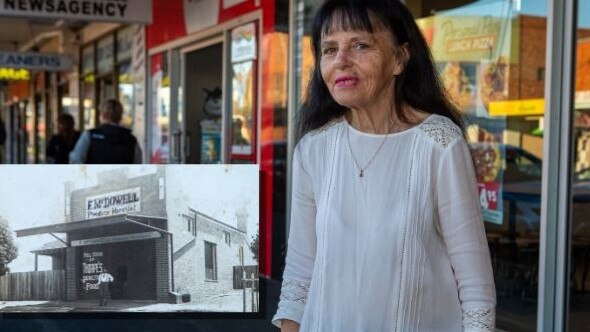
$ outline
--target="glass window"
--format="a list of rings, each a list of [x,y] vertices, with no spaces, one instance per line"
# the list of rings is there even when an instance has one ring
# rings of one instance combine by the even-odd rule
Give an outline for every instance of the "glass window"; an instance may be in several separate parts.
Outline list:
[[[498,301],[497,310],[497,327],[504,330],[536,331],[541,186],[542,180],[544,101],[544,71],[546,50],[545,46],[547,20],[545,0],[528,1],[490,0],[471,2],[465,1],[460,6],[449,7],[438,1],[424,1],[417,7],[418,1],[408,1],[429,44],[444,85],[456,106],[462,111],[466,121],[467,136],[475,166],[481,205],[494,271]]]
[[[574,118],[572,138],[574,155],[573,170],[572,199],[571,205],[572,213],[570,248],[569,315],[568,323],[569,331],[578,331],[587,330],[590,325],[590,227],[589,219],[590,211],[590,0],[578,0],[577,39],[576,44],[575,77]]]
[[[114,35],[110,35],[102,39],[97,42],[97,73],[100,75],[109,73],[113,71],[114,67]]]
[[[231,236],[229,232],[224,231],[224,236],[225,242],[227,245],[231,245]]]
[[[205,241],[205,273],[206,271],[205,278],[208,280],[217,280],[217,272],[216,249],[216,244]]]
[[[116,51],[117,49],[117,54],[116,58],[118,63],[131,60],[132,55],[134,26],[129,26],[125,28],[117,31],[117,44]]]
[[[84,75],[89,74],[93,74],[95,70],[94,53],[94,46],[95,45],[91,44],[86,46],[82,49],[82,74]]]
[[[134,114],[134,87],[132,79],[131,66],[131,62],[127,61],[118,65],[118,90],[119,100],[122,104],[123,108],[123,115],[122,120],[120,124],[128,128],[132,128],[133,124]]]
[[[152,120],[150,121],[151,127],[151,135],[150,162],[154,164],[164,164],[168,163],[169,155],[169,124],[170,102],[170,83],[168,67],[168,53],[162,53],[153,56],[151,60],[151,93],[152,99],[151,108]]]
[[[405,0],[406,4],[412,12],[427,41],[444,85],[453,102],[462,112],[466,120],[467,136],[476,169],[479,195],[493,265],[498,298],[497,313],[497,328],[510,331],[536,331],[540,214],[543,153],[546,42],[547,30],[547,0],[491,0],[467,1]],[[313,63],[309,33],[309,20],[322,1],[296,0],[295,5],[295,96],[300,103],[304,98]],[[584,78],[590,77],[586,71]],[[578,264],[579,272],[583,265]]]

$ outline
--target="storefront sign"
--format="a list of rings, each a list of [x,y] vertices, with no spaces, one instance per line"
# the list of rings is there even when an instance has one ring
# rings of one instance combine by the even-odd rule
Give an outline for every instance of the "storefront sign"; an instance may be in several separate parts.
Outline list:
[[[59,19],[87,21],[109,21],[127,23],[144,23],[149,24],[152,20],[152,0],[39,0],[0,0],[0,15],[5,16],[13,16],[30,18],[39,17],[46,19],[54,18]]]
[[[86,202],[86,219],[98,218],[129,213],[132,212],[137,212],[141,210],[141,202],[140,187],[99,195],[87,197]]]
[[[73,69],[73,61],[68,57],[60,54],[38,53],[28,53],[6,52],[0,52],[0,67],[4,67],[24,69],[46,71],[68,71]]]
[[[87,293],[91,292],[95,292],[99,290],[99,286],[98,279],[99,275],[103,272],[103,268],[104,252],[99,250],[95,250],[91,251],[84,251],[82,259],[82,276],[81,280],[82,286],[82,290]]]
[[[256,45],[256,27],[254,23],[251,23],[232,30],[231,58],[231,62],[234,63],[242,62],[256,59],[257,54]]]
[[[160,233],[156,231],[151,232],[137,233],[114,236],[95,238],[80,240],[71,241],[71,245],[74,247],[83,246],[103,244],[109,243],[126,242],[135,241],[140,240],[153,239],[161,237]]]
[[[517,60],[517,49],[511,51],[511,45],[518,45],[518,24],[509,19],[486,16],[453,16],[437,15],[432,18],[422,19],[420,26],[432,42],[432,51],[435,61],[440,62],[455,61],[478,62],[482,59],[495,59],[501,56],[510,59],[512,63]]]
[[[29,71],[25,69],[5,68],[0,68],[0,80],[23,80],[27,81],[30,80],[30,73]]]
[[[590,109],[590,90],[585,90],[587,91],[576,91],[575,94],[575,109]]]
[[[501,185],[497,182],[489,182],[487,183],[478,183],[479,196],[484,220],[493,223],[498,224],[502,224],[503,217],[503,213],[502,208],[499,207],[499,201],[501,201]]]
[[[539,115],[543,115],[545,110],[545,99],[530,99],[528,100],[519,100],[503,101],[489,102],[489,116],[520,116]]]

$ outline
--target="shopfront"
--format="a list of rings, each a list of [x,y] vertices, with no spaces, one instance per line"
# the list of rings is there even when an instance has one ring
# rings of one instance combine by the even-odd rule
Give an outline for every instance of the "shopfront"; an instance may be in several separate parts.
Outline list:
[[[497,328],[509,331],[561,330],[580,331],[588,328],[589,286],[590,230],[587,226],[590,209],[590,187],[588,166],[590,162],[588,88],[589,66],[588,37],[590,33],[590,2],[582,0],[568,2],[495,0],[491,1],[449,1],[405,0],[429,44],[443,83],[453,101],[463,113],[477,177],[479,195],[494,271],[497,293]],[[310,47],[309,21],[321,2],[298,0],[291,7],[293,56],[289,65],[292,74],[291,89],[290,118],[294,118],[304,96],[313,63]],[[296,122],[289,122],[289,133],[295,133]],[[289,140],[290,152],[296,143],[294,138]]]
[[[145,31],[149,60],[147,129],[149,162],[157,164],[187,163],[192,164],[259,164],[261,169],[261,195],[264,199],[261,220],[262,245],[261,270],[264,275],[280,275],[282,263],[280,256],[270,254],[284,250],[285,190],[286,179],[288,46],[287,21],[288,1],[263,0],[221,1],[173,1],[154,1],[154,21]]]

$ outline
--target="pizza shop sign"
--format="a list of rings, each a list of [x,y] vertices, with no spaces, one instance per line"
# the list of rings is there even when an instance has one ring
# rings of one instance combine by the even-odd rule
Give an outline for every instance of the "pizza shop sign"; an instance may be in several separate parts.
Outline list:
[[[141,211],[141,202],[140,187],[130,189],[93,196],[86,197],[86,211],[85,215],[86,219],[99,218]]]

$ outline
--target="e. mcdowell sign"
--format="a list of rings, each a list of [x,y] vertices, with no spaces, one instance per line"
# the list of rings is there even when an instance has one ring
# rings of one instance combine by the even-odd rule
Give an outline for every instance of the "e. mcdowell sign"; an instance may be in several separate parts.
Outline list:
[[[141,210],[141,202],[140,187],[93,196],[86,197],[86,211],[85,215],[86,219],[101,218],[115,215],[126,214],[132,212],[137,212]]]

